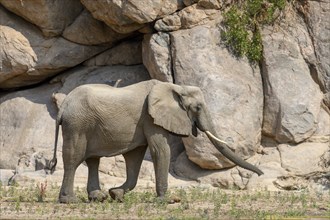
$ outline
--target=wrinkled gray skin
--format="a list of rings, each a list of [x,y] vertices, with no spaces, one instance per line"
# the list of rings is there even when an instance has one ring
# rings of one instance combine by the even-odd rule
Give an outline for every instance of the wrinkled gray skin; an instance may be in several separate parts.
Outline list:
[[[127,180],[122,186],[108,190],[113,199],[121,200],[125,192],[133,189],[136,185],[139,172],[147,147],[149,147],[154,164],[156,180],[156,190],[158,197],[164,197],[168,184],[168,174],[170,159],[169,132],[182,136],[197,135],[197,127],[201,132],[209,131],[216,136],[210,115],[207,110],[201,90],[197,87],[187,86],[180,86],[155,80],[150,80],[122,88],[114,88],[107,85],[95,84],[84,85],[76,88],[64,100],[57,117],[56,136],[54,157],[50,164],[50,170],[54,171],[56,164],[56,148],[59,125],[62,125],[63,141],[63,151],[64,175],[59,197],[59,201],[63,203],[76,202],[73,189],[75,170],[85,160],[89,171],[87,188],[89,199],[101,201],[107,198],[107,195],[100,190],[98,171],[100,157],[107,156],[123,155],[126,163]],[[224,144],[208,135],[209,138],[221,153],[238,165],[261,175],[262,171],[238,157]]]

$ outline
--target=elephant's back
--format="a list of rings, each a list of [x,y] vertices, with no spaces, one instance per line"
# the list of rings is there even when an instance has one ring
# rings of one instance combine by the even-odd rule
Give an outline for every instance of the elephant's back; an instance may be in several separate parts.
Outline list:
[[[100,92],[105,91],[111,91],[116,89],[118,89],[111,86],[104,84],[86,84],[77,87],[68,94],[71,95],[79,93],[83,93],[82,94],[95,92],[100,91]]]
[[[136,123],[146,109],[145,100],[149,93],[150,88],[136,84],[131,86],[120,88],[116,88],[103,84],[87,84],[78,87],[71,91],[64,101],[62,106],[64,109],[63,118],[75,118],[79,121],[89,123],[96,120],[106,121],[115,116],[120,114],[125,115],[126,120],[132,120],[132,123]]]
[[[144,93],[149,93],[151,89],[155,84],[159,82],[158,80],[149,80],[147,81],[143,81],[138,83],[123,87],[118,87],[120,88],[109,86],[111,85],[103,84],[87,84],[76,87],[75,89],[70,92],[68,96],[72,94],[78,94],[76,93],[84,94],[88,93],[97,95],[106,94],[111,95],[109,94],[113,94],[118,97],[121,93],[124,97],[125,96],[129,95],[130,93],[134,94],[138,94],[140,95]]]

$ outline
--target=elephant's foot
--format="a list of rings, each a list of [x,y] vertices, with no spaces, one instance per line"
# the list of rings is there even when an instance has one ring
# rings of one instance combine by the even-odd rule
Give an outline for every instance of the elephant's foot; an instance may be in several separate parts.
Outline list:
[[[79,201],[79,199],[73,195],[74,196],[68,195],[60,195],[59,200],[60,203],[67,203],[65,204],[72,203],[78,203]]]
[[[123,202],[125,192],[124,189],[120,188],[111,188],[113,189],[109,189],[109,193],[112,199],[113,199],[119,202]]]
[[[89,192],[89,193],[88,197],[89,201],[95,201],[102,202],[108,198],[107,194],[106,194],[100,190],[96,190]]]

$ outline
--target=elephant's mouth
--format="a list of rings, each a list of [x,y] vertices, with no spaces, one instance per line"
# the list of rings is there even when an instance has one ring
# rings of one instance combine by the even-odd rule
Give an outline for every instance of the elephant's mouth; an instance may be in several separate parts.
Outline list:
[[[195,137],[197,137],[198,133],[197,128],[197,122],[195,121],[193,121],[192,126],[192,135]]]

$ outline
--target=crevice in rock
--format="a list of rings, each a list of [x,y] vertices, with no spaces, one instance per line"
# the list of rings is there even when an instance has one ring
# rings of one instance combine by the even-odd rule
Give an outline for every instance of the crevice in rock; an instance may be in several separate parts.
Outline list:
[[[264,56],[262,60],[260,63],[260,72],[262,81],[263,95],[263,108],[262,129],[262,135],[268,137],[277,141],[277,136],[281,127],[282,112],[280,103],[275,92],[274,91],[272,83],[270,82],[267,64],[267,62]],[[271,130],[265,128],[265,123],[270,123],[264,120],[266,119],[265,115],[269,114],[269,109],[268,109],[271,104],[274,99],[277,106],[273,106],[273,108],[277,107],[277,112],[276,117],[275,115],[276,120],[272,120],[277,123],[272,126]]]
[[[62,71],[58,73],[54,73],[53,75],[49,75],[48,78],[46,78],[42,80],[39,82],[32,84],[24,86],[9,88],[0,88],[0,94],[4,93],[5,94],[12,92],[16,92],[31,89],[36,88],[45,84],[49,82],[53,77],[62,73],[65,71],[72,69],[73,68],[69,68],[67,69]],[[23,74],[10,78],[11,80],[17,77],[21,77]],[[33,76],[31,75],[28,77],[32,78]],[[25,72],[24,74],[26,74]]]
[[[172,75],[173,84],[176,84],[175,75],[174,60],[176,55],[175,55],[172,43],[173,42],[173,38],[172,34],[169,34],[169,43],[168,47],[169,47],[170,60],[169,64],[170,62],[171,77]]]
[[[325,90],[325,89],[322,84],[318,76],[318,72],[315,64],[314,63],[310,63],[308,60],[304,59],[307,64],[310,71],[310,74],[314,82],[319,86],[320,89],[324,94]],[[313,46],[314,48],[314,45]],[[314,50],[315,52],[315,49]]]
[[[266,81],[265,76],[267,71],[266,66],[265,58],[263,56],[262,60],[259,65],[260,69],[260,73],[261,77],[263,94],[263,108],[261,126],[261,134],[267,136],[263,130],[264,123],[264,119],[266,103],[266,97],[265,95],[267,90],[266,85]]]

